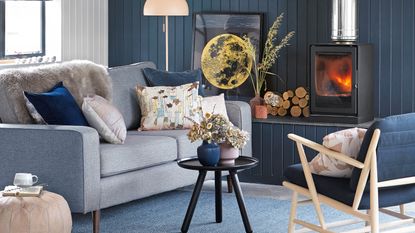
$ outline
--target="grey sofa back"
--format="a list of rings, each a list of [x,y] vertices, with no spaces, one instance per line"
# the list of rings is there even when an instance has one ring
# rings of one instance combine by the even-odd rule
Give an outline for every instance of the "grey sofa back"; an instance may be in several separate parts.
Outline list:
[[[123,115],[128,130],[137,129],[140,124],[141,112],[138,103],[135,87],[138,84],[146,86],[146,81],[142,70],[148,67],[152,68],[156,68],[155,64],[151,62],[143,62],[124,66],[109,68],[108,71],[113,83],[113,103]]]

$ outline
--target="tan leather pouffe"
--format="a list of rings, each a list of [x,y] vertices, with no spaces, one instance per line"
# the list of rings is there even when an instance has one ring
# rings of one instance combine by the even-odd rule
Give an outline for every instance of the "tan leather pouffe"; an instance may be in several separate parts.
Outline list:
[[[72,221],[70,209],[65,199],[61,196],[57,194],[45,191],[43,191],[40,197],[3,197],[0,193],[0,233],[70,233],[72,229]]]

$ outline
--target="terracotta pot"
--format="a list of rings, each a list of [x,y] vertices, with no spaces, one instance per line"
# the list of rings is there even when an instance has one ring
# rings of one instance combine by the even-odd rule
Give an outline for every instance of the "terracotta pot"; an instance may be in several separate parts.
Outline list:
[[[264,104],[264,99],[258,94],[256,95],[255,96],[255,97],[250,100],[250,104],[252,117],[255,117],[255,106],[262,105]]]
[[[220,146],[220,150],[221,152],[219,164],[226,165],[233,165],[235,161],[235,159],[239,157],[239,149],[232,147],[230,144],[226,143],[222,143]]]
[[[268,111],[267,112],[267,107],[263,105],[258,105],[256,106],[255,107],[255,118],[262,119],[267,119]]]

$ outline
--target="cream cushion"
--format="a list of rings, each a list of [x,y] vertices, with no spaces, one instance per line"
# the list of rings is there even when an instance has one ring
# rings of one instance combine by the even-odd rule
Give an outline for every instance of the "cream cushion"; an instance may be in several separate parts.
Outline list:
[[[109,101],[98,95],[93,96],[84,98],[84,101],[82,105],[82,111],[90,126],[96,129],[100,136],[105,140],[110,143],[117,144],[123,144],[126,138],[127,132],[126,125],[124,119],[122,115],[117,108],[112,105]]]
[[[189,129],[193,124],[193,122],[200,122],[201,104],[201,99],[198,94],[198,89],[199,83],[195,82],[193,83],[186,84],[179,86],[155,86],[157,87],[136,86],[137,95],[139,102],[142,116],[141,121],[141,126],[138,130],[162,130],[185,129]]]
[[[358,154],[365,134],[367,130],[360,128],[352,128],[335,132],[331,134],[327,135],[323,138],[323,146],[334,151],[342,153],[356,159]],[[311,172],[315,174],[333,177],[346,178],[350,178],[354,167],[338,160],[321,153],[320,153],[309,163]]]
[[[5,233],[70,233],[72,229],[72,223],[71,212],[65,199],[61,196],[57,194],[45,191],[44,190],[40,197],[3,197],[0,193],[0,232]]]
[[[202,100],[202,109],[203,113],[221,114],[222,115],[228,120],[229,120],[226,108],[226,106],[223,92],[219,95],[215,96],[204,97]]]

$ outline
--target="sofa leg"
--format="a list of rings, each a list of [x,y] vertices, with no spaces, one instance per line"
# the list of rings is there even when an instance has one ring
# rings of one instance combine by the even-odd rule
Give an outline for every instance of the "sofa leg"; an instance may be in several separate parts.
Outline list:
[[[100,210],[97,210],[95,211],[92,212],[93,230],[93,233],[99,233],[100,231]]]
[[[232,185],[231,176],[229,175],[227,175],[227,181],[228,193],[232,193],[233,192]]]

